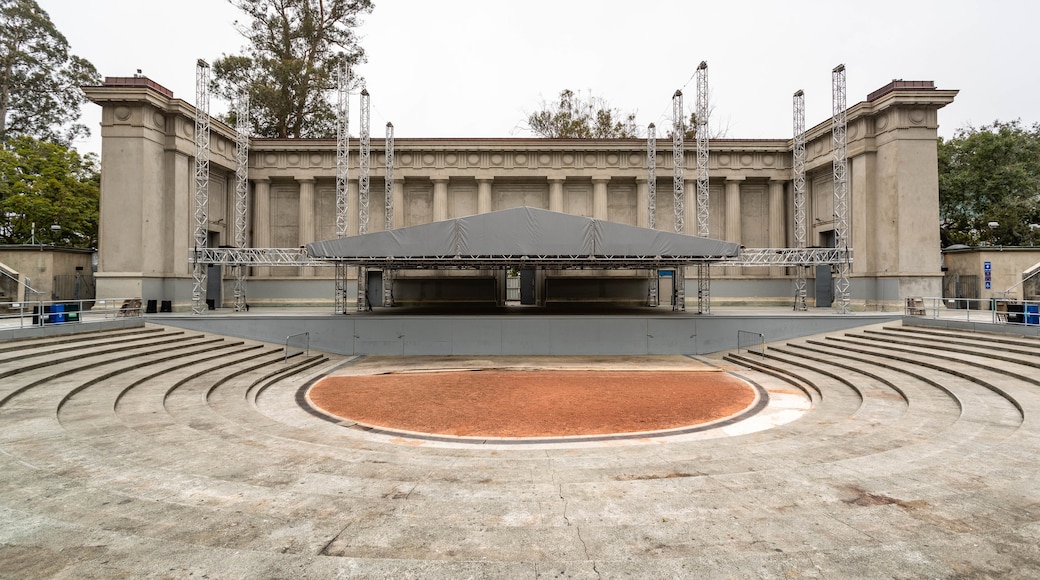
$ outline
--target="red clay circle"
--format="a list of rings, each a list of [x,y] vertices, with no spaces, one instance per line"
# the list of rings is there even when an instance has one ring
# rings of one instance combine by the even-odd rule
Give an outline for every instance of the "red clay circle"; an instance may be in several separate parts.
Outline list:
[[[643,371],[544,371],[478,370],[325,377],[307,392],[312,404],[333,416],[383,428],[443,435],[475,437],[548,437],[594,435],[653,431],[697,425],[734,415],[752,405],[756,393],[746,382],[721,372]]]

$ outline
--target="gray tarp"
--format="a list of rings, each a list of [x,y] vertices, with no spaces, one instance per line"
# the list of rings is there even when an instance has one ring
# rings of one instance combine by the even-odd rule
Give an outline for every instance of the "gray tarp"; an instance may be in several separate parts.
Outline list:
[[[494,257],[615,258],[715,259],[738,256],[740,246],[736,243],[644,228],[533,208],[521,207],[398,229],[311,243],[307,245],[308,254],[320,259],[434,258],[438,259]]]

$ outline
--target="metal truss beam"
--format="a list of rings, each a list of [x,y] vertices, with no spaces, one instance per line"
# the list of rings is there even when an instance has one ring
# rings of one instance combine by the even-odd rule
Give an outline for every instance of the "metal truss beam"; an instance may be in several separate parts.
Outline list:
[[[341,259],[319,259],[308,255],[305,248],[201,248],[189,254],[189,263],[229,265],[319,267],[340,264],[369,267],[399,269],[492,268],[513,266],[550,267],[568,269],[668,269],[677,265],[710,264],[718,266],[811,266],[828,264],[835,265],[852,261],[852,251],[836,248],[743,248],[738,257],[708,256],[693,258],[650,256],[516,256],[494,255],[463,257],[451,256],[395,257],[365,257]]]
[[[304,248],[201,248],[189,254],[189,263],[199,264],[261,266],[304,266],[309,267],[330,266],[335,263],[325,260],[319,260],[309,256]]]
[[[708,119],[709,115],[708,66],[706,61],[702,61],[696,70],[696,129],[697,179],[697,235],[701,237],[709,237],[710,214],[708,165],[709,155],[709,136]]]
[[[771,266],[775,267],[790,266],[800,266],[809,267],[819,265],[838,265],[844,263],[852,263],[852,249],[834,248],[744,248],[736,259],[728,259],[712,262],[713,265],[730,266]]]
[[[196,69],[196,97],[194,138],[195,144],[194,199],[194,248],[205,250],[208,244],[208,210],[210,127],[209,104],[209,64],[202,59],[198,59]],[[206,264],[196,263],[193,269],[192,313],[201,316],[205,311]]]

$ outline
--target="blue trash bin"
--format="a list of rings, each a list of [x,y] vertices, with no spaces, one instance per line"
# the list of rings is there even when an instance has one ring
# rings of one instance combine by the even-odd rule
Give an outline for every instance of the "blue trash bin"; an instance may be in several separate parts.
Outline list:
[[[1026,317],[1026,324],[1031,325],[1036,325],[1040,324],[1040,304],[1025,304]]]
[[[48,323],[65,323],[65,304],[53,304],[45,307],[45,310],[49,312],[47,319]]]

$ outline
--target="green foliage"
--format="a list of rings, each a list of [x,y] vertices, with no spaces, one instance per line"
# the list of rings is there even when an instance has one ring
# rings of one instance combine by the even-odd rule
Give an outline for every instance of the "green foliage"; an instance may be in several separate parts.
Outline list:
[[[0,150],[0,240],[6,244],[28,244],[32,239],[35,222],[35,242],[70,247],[92,248],[97,246],[100,177],[96,155],[80,156],[77,152],[61,145],[36,140],[26,135],[8,138],[7,148]],[[52,230],[51,225],[59,225],[61,230]]]
[[[364,53],[354,32],[360,15],[372,12],[373,6],[371,0],[228,0],[250,18],[250,24],[237,26],[248,43],[242,55],[224,55],[212,64],[215,93],[229,100],[237,99],[244,87],[250,96],[252,132],[254,136],[279,138],[330,137],[335,135],[335,109],[328,97],[336,82],[335,70],[344,59],[352,67],[364,61]],[[231,113],[225,120],[235,122]]]
[[[543,103],[542,110],[529,114],[526,121],[527,129],[539,136],[549,138],[577,138],[581,139],[602,138],[635,138],[639,136],[634,113],[623,114],[617,109],[609,107],[604,100],[593,96],[583,97],[565,88],[560,94],[558,103],[549,104]]]
[[[1027,128],[1018,121],[1004,122],[996,121],[989,126],[961,128],[949,141],[939,140],[938,155],[941,239],[944,246],[955,244],[979,245],[983,243],[1014,246],[1040,243],[1040,230],[1028,226],[1040,222],[1040,123]],[[989,222],[998,222],[996,227],[989,227]]]
[[[84,125],[74,123],[80,117],[79,108],[86,100],[80,86],[100,84],[100,77],[91,63],[68,53],[68,41],[54,26],[46,12],[33,0],[0,0],[0,141],[5,141],[9,135],[30,135],[40,139],[65,144],[71,143],[76,138],[90,133]]]

